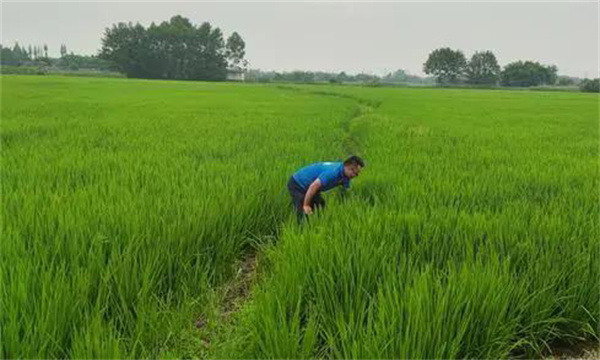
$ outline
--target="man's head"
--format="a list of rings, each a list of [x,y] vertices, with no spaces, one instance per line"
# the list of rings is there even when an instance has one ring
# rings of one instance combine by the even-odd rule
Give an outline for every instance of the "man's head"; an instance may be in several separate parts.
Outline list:
[[[356,156],[350,156],[349,158],[344,161],[344,173],[347,178],[351,179],[359,175],[361,169],[365,166],[364,162],[360,157]]]

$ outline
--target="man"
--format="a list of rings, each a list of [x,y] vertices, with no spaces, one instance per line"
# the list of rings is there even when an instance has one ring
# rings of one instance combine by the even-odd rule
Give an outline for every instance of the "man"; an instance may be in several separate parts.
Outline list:
[[[296,172],[289,180],[287,186],[297,213],[298,221],[301,222],[306,215],[311,215],[314,208],[322,208],[326,205],[321,195],[321,192],[327,191],[339,185],[343,186],[345,190],[349,188],[351,179],[359,175],[360,171],[364,166],[363,160],[357,156],[352,156],[343,162],[319,162],[303,168]]]

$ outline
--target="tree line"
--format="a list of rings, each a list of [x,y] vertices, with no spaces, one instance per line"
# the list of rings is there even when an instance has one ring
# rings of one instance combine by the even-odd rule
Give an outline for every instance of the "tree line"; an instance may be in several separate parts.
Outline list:
[[[312,71],[299,71],[301,70],[280,72],[274,71],[264,71],[257,69],[249,69],[246,74],[246,81],[251,82],[261,82],[265,83],[272,82],[314,83],[353,83],[374,85],[383,84],[408,84],[433,85],[433,79],[412,75],[401,69],[389,73],[383,76],[379,76],[365,73],[350,74],[344,71],[338,72]]]
[[[138,23],[119,23],[106,28],[101,40],[102,45],[97,56],[74,55],[63,43],[60,48],[60,58],[48,57],[48,45],[20,46],[17,42],[12,48],[0,46],[0,62],[4,69],[8,66],[28,66],[46,69],[119,71],[128,77],[139,78],[220,81],[226,79],[228,71],[234,70],[246,72],[246,81],[262,82],[345,83],[358,83],[375,85],[388,84],[407,84],[452,86],[459,85],[493,87],[497,86],[524,87],[547,85],[569,86],[578,85],[582,91],[598,91],[598,80],[581,79],[558,75],[557,66],[541,64],[535,61],[515,61],[501,67],[492,51],[477,51],[468,60],[463,52],[446,47],[433,50],[422,67],[427,77],[412,75],[400,70],[381,76],[362,73],[352,75],[345,72],[303,71],[280,72],[255,70],[248,70],[248,63],[245,57],[245,42],[239,34],[234,31],[226,40],[221,29],[205,22],[196,27],[188,18],[177,15],[159,24],[152,23],[147,28]]]
[[[446,47],[434,50],[429,55],[427,60],[424,64],[423,71],[435,77],[437,83],[444,85],[465,84],[495,86],[499,84],[505,86],[524,87],[546,85],[556,85],[558,78],[557,67],[553,65],[545,65],[532,61],[516,61],[508,64],[501,69],[493,52],[487,51],[475,52],[468,61],[462,51]]]
[[[221,29],[205,22],[197,27],[186,18],[178,15],[157,25],[153,23],[147,28],[138,23],[120,23],[107,28],[102,39],[101,58],[112,62],[124,73],[129,77],[158,79],[202,80],[217,81],[226,79],[228,69],[236,69],[241,70],[247,66],[247,62],[244,58],[245,54],[245,42],[238,33],[234,32],[225,40]]]
[[[0,62],[3,67],[37,67],[39,73],[44,73],[51,69],[72,71],[83,70],[109,71],[114,70],[114,65],[110,62],[95,56],[77,55],[72,52],[68,53],[65,43],[60,45],[60,58],[53,58],[48,55],[48,47],[46,44],[42,45],[34,45],[22,46],[16,41],[12,48],[0,46]]]
[[[15,42],[13,48],[8,48],[2,47],[0,51],[0,55],[2,60],[2,63],[6,65],[17,66],[25,62],[47,58],[48,58],[48,47],[46,44],[42,45],[38,45],[20,46],[18,42]]]

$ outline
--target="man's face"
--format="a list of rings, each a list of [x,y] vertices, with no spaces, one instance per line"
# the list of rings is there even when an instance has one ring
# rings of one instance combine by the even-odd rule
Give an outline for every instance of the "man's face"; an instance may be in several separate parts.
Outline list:
[[[344,168],[344,172],[346,177],[350,179],[354,178],[354,177],[358,176],[362,168],[360,165],[352,164],[350,165],[346,165]]]

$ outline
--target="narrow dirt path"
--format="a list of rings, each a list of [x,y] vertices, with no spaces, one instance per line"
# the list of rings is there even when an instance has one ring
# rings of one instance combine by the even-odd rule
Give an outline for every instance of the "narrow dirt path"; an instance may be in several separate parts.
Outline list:
[[[236,275],[224,290],[224,295],[222,307],[222,316],[224,321],[228,322],[233,314],[239,311],[245,299],[249,296],[251,288],[257,275],[258,259],[258,255],[257,251],[253,249],[245,254],[242,260],[239,262]]]

